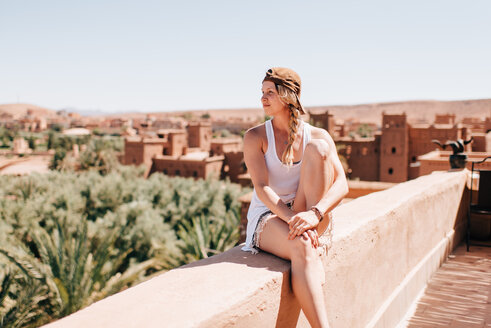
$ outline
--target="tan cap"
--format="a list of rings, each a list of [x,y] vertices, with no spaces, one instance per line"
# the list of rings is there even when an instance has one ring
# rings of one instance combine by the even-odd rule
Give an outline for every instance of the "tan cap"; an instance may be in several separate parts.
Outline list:
[[[278,85],[282,85],[295,93],[299,107],[300,113],[305,114],[306,113],[301,104],[299,98],[301,91],[301,80],[298,74],[294,71],[288,68],[279,67],[275,67],[269,69],[266,73],[266,75],[263,81],[270,81]]]

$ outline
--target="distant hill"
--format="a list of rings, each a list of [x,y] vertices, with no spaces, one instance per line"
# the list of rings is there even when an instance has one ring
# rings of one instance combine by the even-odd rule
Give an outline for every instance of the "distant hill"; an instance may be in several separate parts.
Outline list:
[[[235,118],[241,118],[247,121],[251,121],[255,120],[259,117],[260,118],[264,117],[264,110],[261,108],[249,108],[245,109],[222,109],[200,110],[189,111],[196,116],[200,116],[204,114],[209,114],[212,119],[223,119],[225,120]],[[176,112],[175,113],[183,114],[186,112]]]
[[[17,104],[0,104],[0,114],[5,113],[9,113],[7,114],[13,115],[14,119],[26,115],[27,111],[30,110],[33,116],[39,117],[43,117],[47,118],[56,116],[56,111],[38,106],[30,104],[24,104],[21,103]]]
[[[491,115],[491,99],[479,99],[477,100],[443,101],[409,101],[381,103],[365,104],[346,106],[327,106],[311,107],[307,109],[314,113],[321,112],[327,110],[334,115],[334,119],[355,119],[360,122],[364,122],[381,123],[382,112],[390,114],[397,114],[406,113],[409,122],[420,122],[425,121],[432,124],[436,114],[455,114],[458,121],[465,117],[479,117],[483,118]]]
[[[218,109],[196,110],[161,112],[135,113],[137,112],[117,113],[104,115],[104,117],[111,118],[119,117],[117,118],[136,119],[144,119],[147,115],[158,118],[166,118],[174,116],[184,116],[182,117],[190,116],[191,119],[199,119],[203,114],[208,114],[211,119],[216,120],[235,120],[239,119],[248,122],[257,120],[264,117],[264,112],[262,108],[253,108],[249,109]]]
[[[394,114],[406,113],[409,122],[413,123],[418,122],[424,122],[433,123],[436,114],[455,114],[458,121],[465,117],[478,117],[482,118],[491,116],[491,99],[478,99],[476,100],[442,101],[425,100],[349,105],[317,106],[306,107],[307,111],[315,113],[322,112],[327,110],[334,115],[334,119],[340,119],[345,120],[352,119],[361,122],[381,124],[382,112]],[[221,109],[178,111],[173,112],[125,113],[114,113],[108,114],[98,113],[93,116],[113,118],[115,117],[124,118],[144,118],[147,114],[156,117],[167,117],[177,115],[184,115],[188,113],[197,118],[204,114],[209,114],[212,119],[222,119],[226,120],[239,118],[245,121],[253,121],[264,116],[263,108],[238,109]],[[56,116],[56,111],[30,104],[5,104],[0,106],[0,114],[6,112],[17,117],[25,115],[27,110],[31,110],[34,116],[44,116],[45,118]],[[88,116],[92,116],[87,113],[84,114]],[[76,112],[78,110],[69,110]]]
[[[390,114],[401,114],[405,112],[408,118],[408,121],[412,123],[421,122],[433,123],[436,114],[455,114],[458,121],[465,117],[478,117],[483,118],[491,116],[491,99],[479,99],[475,100],[443,101],[426,100],[393,102],[352,105],[312,106],[306,106],[306,111],[314,113],[328,111],[333,114],[335,119],[340,119],[345,120],[352,119],[356,121],[370,123],[381,124],[382,116],[382,112]],[[250,109],[194,110],[188,112],[198,117],[206,112],[213,118],[222,118],[227,119],[233,117],[241,117],[245,120],[264,116],[264,111],[260,108]],[[182,114],[187,112],[174,112],[169,114]]]

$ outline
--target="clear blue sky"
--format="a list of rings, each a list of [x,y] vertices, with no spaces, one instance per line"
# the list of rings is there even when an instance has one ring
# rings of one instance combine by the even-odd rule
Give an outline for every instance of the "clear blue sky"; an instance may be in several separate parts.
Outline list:
[[[491,1],[487,0],[338,1],[148,1],[0,0],[0,103],[26,102],[54,109],[73,108],[110,112],[121,111],[161,111],[199,109],[260,107],[260,82],[269,66],[289,66],[299,72],[303,82],[302,100],[305,106],[425,99],[441,100],[491,98]]]

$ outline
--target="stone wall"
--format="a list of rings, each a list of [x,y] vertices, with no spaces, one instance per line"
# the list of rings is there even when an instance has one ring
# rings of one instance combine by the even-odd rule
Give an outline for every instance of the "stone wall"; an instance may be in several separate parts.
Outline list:
[[[325,259],[326,283],[323,288],[331,327],[394,327],[400,322],[431,276],[457,242],[462,239],[467,197],[465,190],[468,171],[434,173],[354,200],[336,208],[334,214],[333,245]],[[229,251],[170,271],[134,287],[107,298],[48,326],[52,328],[59,327],[295,327],[309,327],[290,288],[290,263],[265,253],[253,255],[237,247]]]

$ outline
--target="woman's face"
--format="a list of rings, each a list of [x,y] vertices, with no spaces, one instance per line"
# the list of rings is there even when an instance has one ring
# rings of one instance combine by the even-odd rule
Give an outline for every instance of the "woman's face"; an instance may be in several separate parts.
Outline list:
[[[266,115],[270,116],[274,116],[274,114],[284,110],[287,106],[281,99],[279,96],[274,83],[270,81],[264,81],[262,85],[262,94],[261,101]]]

